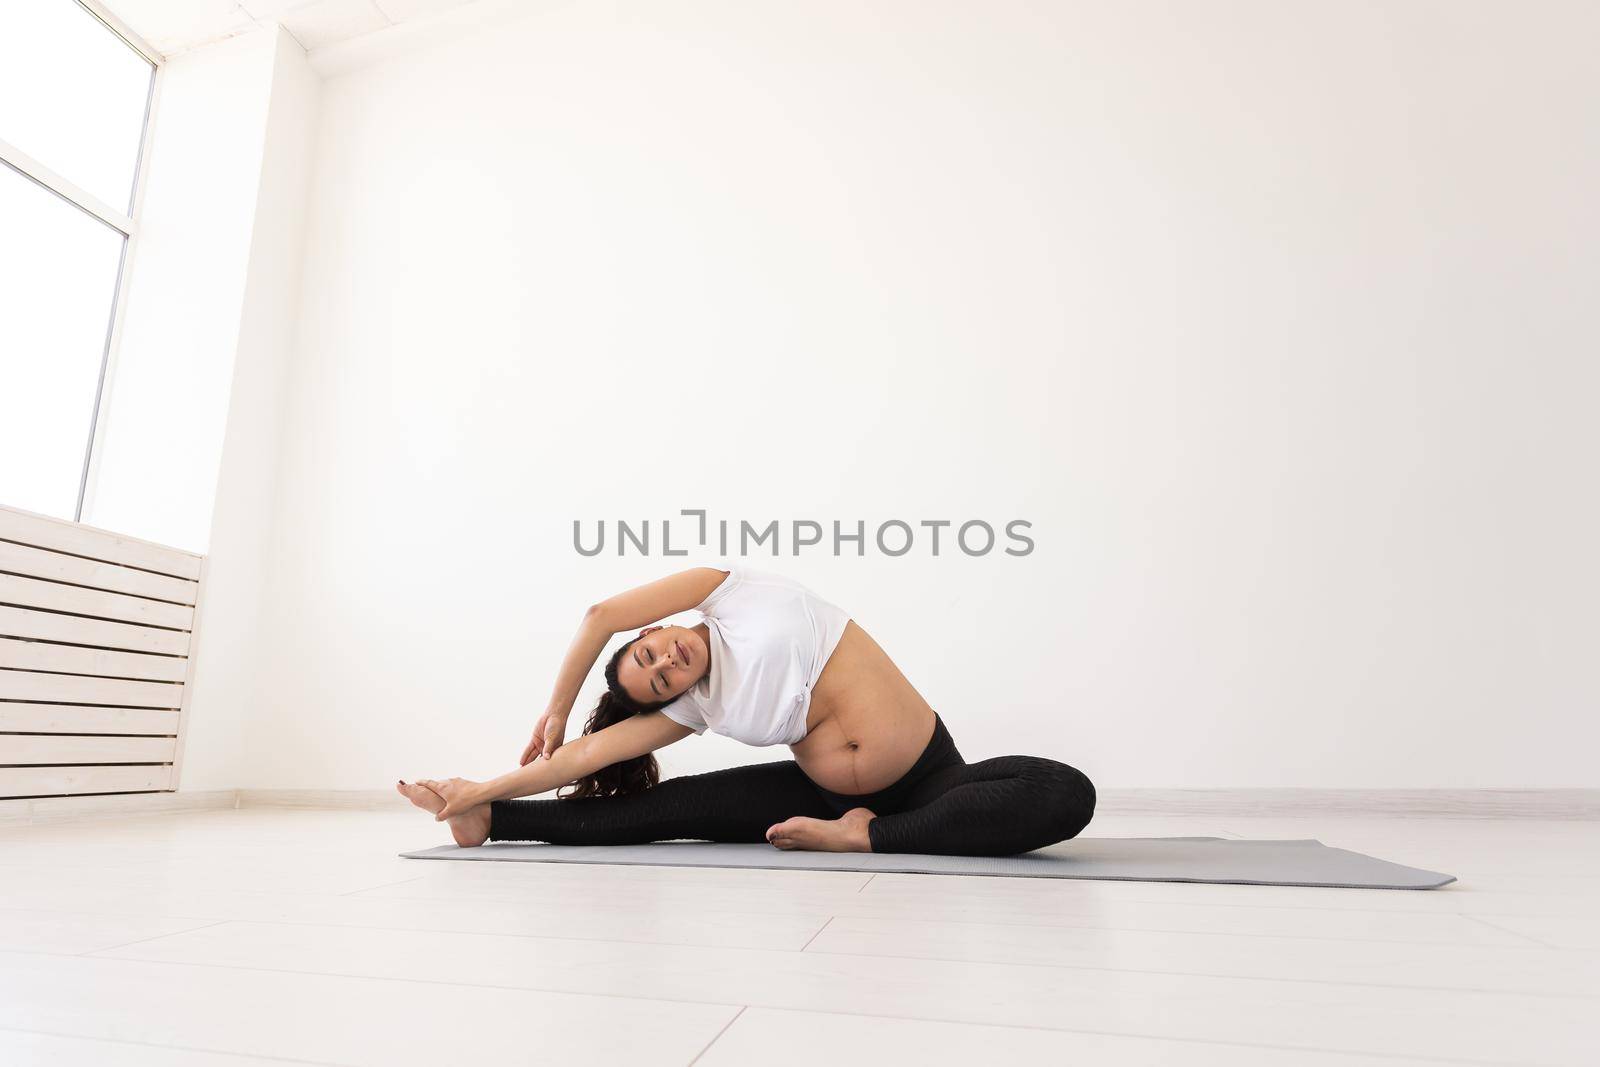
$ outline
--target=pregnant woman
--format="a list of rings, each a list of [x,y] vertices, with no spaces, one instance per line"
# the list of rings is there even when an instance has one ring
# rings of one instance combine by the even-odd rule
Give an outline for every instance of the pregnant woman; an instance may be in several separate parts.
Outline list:
[[[838,608],[791,579],[736,565],[689,569],[610,598],[589,608],[562,665],[554,693],[515,770],[485,783],[455,778],[396,784],[402,794],[449,825],[457,845],[472,847],[489,840],[584,845],[629,844],[678,839],[769,843],[781,849],[969,855],[1013,855],[1074,837],[1090,822],[1095,804],[1095,787],[1081,771],[1051,759],[1011,755],[966,764],[942,721],[871,636]],[[654,750],[709,729],[753,746],[788,745],[793,759],[658,781]],[[611,654],[604,670],[606,685],[579,738],[563,744],[569,712],[590,669],[613,636],[640,627],[638,634]],[[983,653],[949,634],[941,635],[951,655],[981,668]],[[703,620],[690,628],[653,624],[692,608]],[[569,784],[574,792],[555,800],[515,800]]]

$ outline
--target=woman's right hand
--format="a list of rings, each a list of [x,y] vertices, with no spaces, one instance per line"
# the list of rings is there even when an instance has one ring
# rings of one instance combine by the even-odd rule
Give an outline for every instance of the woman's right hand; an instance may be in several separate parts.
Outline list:
[[[522,754],[519,765],[524,766],[541,755],[548,760],[564,742],[566,717],[547,710],[537,722],[530,739]]]

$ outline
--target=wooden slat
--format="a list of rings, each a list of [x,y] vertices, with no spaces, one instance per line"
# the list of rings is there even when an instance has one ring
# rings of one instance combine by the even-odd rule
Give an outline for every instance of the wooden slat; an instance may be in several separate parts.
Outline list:
[[[0,767],[4,765],[170,763],[175,756],[176,737],[95,737],[0,734]]]
[[[191,629],[194,608],[115,593],[88,589],[0,573],[0,603],[16,606],[32,607],[183,630]]]
[[[171,768],[165,764],[144,766],[55,767],[0,768],[0,797],[42,796],[163,790],[169,788]]]
[[[0,540],[0,571],[190,605],[194,603],[197,586],[196,582],[61,553]]]
[[[166,708],[180,708],[183,686],[179,684],[94,678],[72,675],[35,673],[0,669],[0,700],[75,703],[97,705]]]
[[[182,682],[186,671],[186,662],[183,658],[158,656],[14,639],[0,637],[0,668],[23,669],[75,674],[174,682]]]
[[[196,554],[85,525],[0,505],[0,539],[138,568],[193,581],[199,579],[202,557]]]
[[[189,654],[191,635],[187,632],[160,629],[133,624],[75,617],[0,605],[0,634],[18,637],[151,653],[160,653],[183,656]]]
[[[146,735],[176,735],[180,724],[180,712],[171,710],[20,703],[0,701],[0,731],[39,733]]]

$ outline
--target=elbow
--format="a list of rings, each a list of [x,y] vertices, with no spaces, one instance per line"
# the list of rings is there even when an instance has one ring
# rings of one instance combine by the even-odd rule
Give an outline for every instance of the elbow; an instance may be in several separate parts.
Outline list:
[[[554,771],[559,775],[562,785],[569,785],[582,779],[593,773],[592,735],[584,734],[564,744],[549,758]]]
[[[560,783],[554,789],[565,789],[566,785],[581,785],[587,777],[594,776],[595,770],[591,753],[582,752],[582,749],[572,749],[576,741],[556,749],[554,757],[550,757],[550,767]]]

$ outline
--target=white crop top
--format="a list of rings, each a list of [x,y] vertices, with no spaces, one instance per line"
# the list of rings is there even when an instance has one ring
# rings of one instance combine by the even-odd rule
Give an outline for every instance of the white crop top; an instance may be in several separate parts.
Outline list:
[[[701,734],[707,729],[753,746],[797,743],[805,737],[811,690],[844,632],[849,616],[799,583],[779,575],[734,565],[719,586],[694,610],[703,614],[711,650],[709,674],[660,711],[668,718]]]

